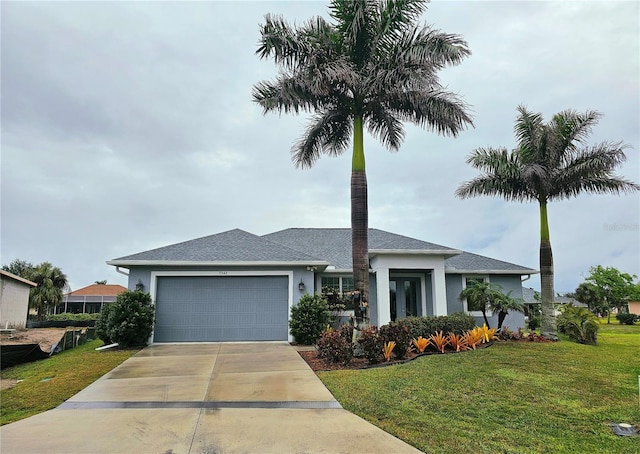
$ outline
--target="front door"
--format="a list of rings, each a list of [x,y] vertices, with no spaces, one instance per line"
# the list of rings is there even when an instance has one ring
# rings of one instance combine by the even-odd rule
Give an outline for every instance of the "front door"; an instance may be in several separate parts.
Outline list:
[[[420,286],[420,279],[417,277],[390,277],[390,312],[391,322],[408,317],[421,315]]]

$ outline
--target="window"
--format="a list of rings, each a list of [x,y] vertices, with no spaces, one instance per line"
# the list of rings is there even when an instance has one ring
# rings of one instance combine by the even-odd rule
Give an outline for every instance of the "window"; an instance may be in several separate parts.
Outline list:
[[[464,277],[464,288],[469,288],[475,286],[479,282],[483,283],[488,282],[488,278],[480,276],[475,277]],[[481,305],[474,305],[474,301],[465,300],[466,306],[467,306],[466,310],[469,312],[481,312],[482,310]]]
[[[341,286],[342,290],[342,292],[349,292],[354,290],[354,283],[353,278],[349,277],[344,277],[340,279],[342,280],[342,282]]]
[[[349,277],[329,276],[321,276],[321,288],[331,288],[338,291],[343,293],[353,291],[354,287],[353,278]]]

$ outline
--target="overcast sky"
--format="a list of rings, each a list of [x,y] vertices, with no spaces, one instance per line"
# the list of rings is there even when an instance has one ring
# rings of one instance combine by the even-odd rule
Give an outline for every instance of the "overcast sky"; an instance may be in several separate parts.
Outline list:
[[[48,260],[65,271],[74,290],[101,280],[126,285],[126,278],[105,264],[106,260],[236,228],[260,235],[291,227],[350,227],[350,155],[321,159],[312,170],[297,170],[291,163],[289,149],[305,128],[306,116],[264,115],[251,98],[252,84],[277,75],[273,61],[260,61],[255,54],[264,13],[274,13],[299,22],[316,15],[327,17],[327,2],[1,2],[1,264],[18,258],[36,263]],[[513,125],[519,103],[549,118],[563,109],[598,110],[604,115],[590,141],[622,141],[628,144],[627,161],[618,174],[640,182],[639,136],[640,22],[639,2],[450,1],[434,0],[422,20],[444,31],[463,35],[473,54],[460,65],[441,72],[441,81],[471,105],[475,126],[453,140],[407,124],[406,140],[399,153],[390,153],[369,136],[365,141],[368,174],[370,226],[538,269],[539,226],[537,203],[520,204],[491,198],[457,199],[453,192],[463,182],[477,175],[464,159],[475,147],[514,147]],[[550,204],[549,213],[557,292],[573,291],[595,265],[613,266],[640,276],[640,194],[622,196],[590,195]],[[526,285],[539,289],[539,277],[533,277]]]

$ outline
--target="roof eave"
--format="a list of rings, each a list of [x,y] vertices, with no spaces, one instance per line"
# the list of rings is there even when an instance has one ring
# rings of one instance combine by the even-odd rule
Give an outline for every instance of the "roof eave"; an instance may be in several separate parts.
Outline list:
[[[535,270],[528,269],[520,270],[511,270],[489,269],[457,269],[453,268],[445,267],[445,273],[456,274],[503,274],[524,275],[528,275],[539,274],[539,271]]]
[[[37,288],[38,284],[9,272],[2,270],[0,270],[0,274],[1,274],[11,279],[13,279],[17,281]]]
[[[369,254],[372,255],[433,255],[451,257],[461,254],[464,251],[452,249],[436,249],[432,250],[412,249],[369,249]]]
[[[134,266],[297,266],[313,266],[324,269],[330,264],[325,261],[263,261],[189,261],[167,260],[111,260],[105,262],[109,265],[127,268]]]

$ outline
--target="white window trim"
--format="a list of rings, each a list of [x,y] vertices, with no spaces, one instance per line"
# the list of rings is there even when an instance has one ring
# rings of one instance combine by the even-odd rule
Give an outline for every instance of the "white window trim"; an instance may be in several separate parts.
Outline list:
[[[466,283],[467,279],[478,280],[482,279],[485,282],[490,283],[490,275],[462,275],[462,288],[464,291],[467,287]],[[467,299],[463,299],[463,306],[464,312],[474,317],[483,317],[482,311],[469,311],[468,306]],[[494,314],[489,310],[487,310],[487,317]]]
[[[323,274],[318,276],[318,286],[317,286],[320,290],[321,292],[322,288],[322,278],[338,278],[339,280],[339,292],[343,294],[343,278],[349,278],[353,279],[353,277],[349,275],[326,274]]]

